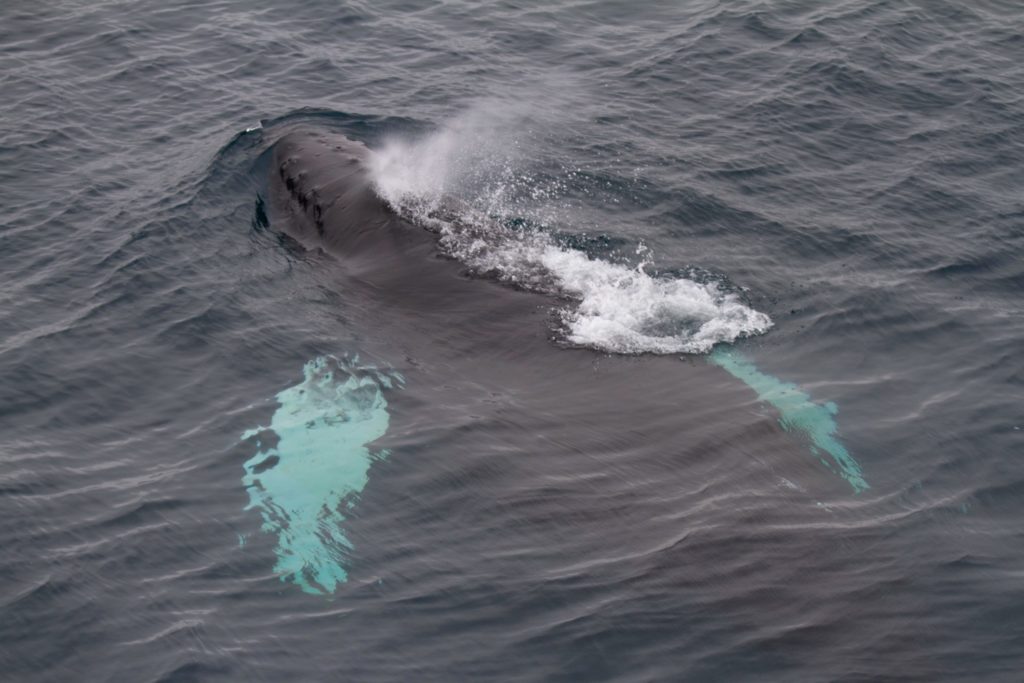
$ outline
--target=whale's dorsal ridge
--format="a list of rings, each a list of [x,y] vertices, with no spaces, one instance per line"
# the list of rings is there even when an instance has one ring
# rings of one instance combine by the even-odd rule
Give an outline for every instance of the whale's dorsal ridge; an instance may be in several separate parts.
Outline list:
[[[320,248],[346,261],[362,255],[364,261],[386,257],[397,248],[406,249],[422,243],[420,235],[429,238],[426,231],[403,219],[376,191],[371,166],[374,154],[366,145],[337,133],[302,130],[285,133],[273,146],[273,167],[276,171],[270,179],[271,214],[283,231],[307,248]]]

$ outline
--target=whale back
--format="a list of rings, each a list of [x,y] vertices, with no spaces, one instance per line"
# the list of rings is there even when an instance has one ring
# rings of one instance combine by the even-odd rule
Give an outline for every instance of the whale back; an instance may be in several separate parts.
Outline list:
[[[534,317],[539,306],[550,302],[542,295],[518,291],[491,280],[472,279],[463,266],[439,250],[437,234],[398,215],[375,191],[371,166],[373,152],[362,143],[336,133],[314,130],[300,130],[287,133],[274,142],[272,168],[268,179],[270,223],[308,249],[322,249],[341,262],[336,276],[348,279],[348,285],[369,286],[377,303],[400,309],[415,310],[418,316],[457,310],[464,316],[494,318]]]
[[[363,257],[377,258],[396,249],[403,250],[434,242],[432,238],[399,217],[375,192],[370,165],[372,152],[362,143],[336,133],[308,130],[289,133],[274,144],[272,175],[271,210],[279,225],[286,226],[286,232],[307,248],[320,248],[342,259],[357,262]]]

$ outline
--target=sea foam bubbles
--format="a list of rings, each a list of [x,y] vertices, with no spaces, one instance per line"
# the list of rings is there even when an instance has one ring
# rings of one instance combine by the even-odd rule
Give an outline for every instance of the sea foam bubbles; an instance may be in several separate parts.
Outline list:
[[[392,140],[371,157],[379,195],[405,217],[439,233],[442,248],[477,274],[494,277],[517,286],[562,297],[566,302],[559,310],[564,339],[569,343],[615,353],[706,353],[716,344],[766,332],[773,324],[769,316],[750,307],[719,282],[700,282],[684,277],[653,274],[651,252],[641,247],[636,253],[639,263],[614,262],[596,257],[569,246],[552,235],[551,228],[554,220],[566,220],[566,212],[555,207],[560,181],[540,180],[523,171],[525,152],[508,131],[517,129],[507,108],[500,110],[500,125],[495,125],[494,107],[481,106],[468,112],[437,132],[415,140]],[[526,203],[529,207],[529,230],[522,227]]]

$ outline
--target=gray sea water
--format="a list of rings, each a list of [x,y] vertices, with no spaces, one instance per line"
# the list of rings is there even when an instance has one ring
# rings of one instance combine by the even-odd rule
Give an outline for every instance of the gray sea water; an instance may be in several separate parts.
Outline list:
[[[1024,660],[1024,354],[1024,7],[1011,1],[468,2],[9,2],[0,8],[0,680],[19,681],[1019,681]],[[293,129],[344,135],[373,149],[376,190],[395,210],[424,225],[454,205],[458,228],[440,227],[438,267],[462,269],[447,307],[421,306],[432,292],[376,293],[330,254],[297,245],[272,205],[274,145]]]

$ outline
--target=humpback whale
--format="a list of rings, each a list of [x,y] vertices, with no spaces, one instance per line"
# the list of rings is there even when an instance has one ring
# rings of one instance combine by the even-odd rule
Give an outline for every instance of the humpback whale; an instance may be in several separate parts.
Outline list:
[[[373,452],[428,460],[439,476],[472,476],[472,487],[441,486],[428,511],[417,505],[416,492],[403,494],[409,509],[385,514],[386,522],[436,525],[427,537],[444,537],[439,518],[463,518],[462,533],[485,533],[489,524],[496,524],[496,507],[511,506],[529,529],[546,529],[559,514],[559,499],[572,500],[573,514],[616,524],[612,516],[662,526],[673,516],[651,501],[675,501],[675,507],[717,505],[724,499],[742,507],[744,496],[794,498],[813,503],[866,489],[861,469],[835,438],[834,405],[818,406],[794,386],[771,378],[731,351],[704,356],[618,355],[557,342],[557,296],[479,276],[439,247],[439,236],[398,212],[377,194],[372,170],[373,150],[334,131],[303,129],[286,132],[273,143],[267,191],[270,226],[306,249],[326,252],[337,265],[323,275],[346,298],[346,322],[362,331],[366,349],[388,366],[381,371],[347,361],[319,359],[306,368],[307,381],[281,393],[278,418],[291,430],[299,416],[319,432],[308,442],[352,441],[359,456],[353,483],[336,486],[347,492],[313,504],[310,560],[296,562],[294,555],[303,543],[283,528],[279,567],[290,566],[295,581],[311,592],[330,592],[346,572],[320,566],[332,556],[315,536],[318,510],[359,496]],[[265,530],[287,524],[272,517],[287,508],[260,474],[278,465],[285,454],[266,448],[245,465],[253,504],[264,512]],[[509,471],[528,486],[505,491],[500,473]],[[294,477],[279,496],[296,496],[305,506],[309,492],[296,493]],[[401,488],[402,468],[387,470],[393,486]],[[576,553],[600,559],[603,549],[579,547]],[[275,436],[301,450],[302,438]],[[821,475],[823,463],[847,481]],[[343,408],[333,409],[313,395],[337,400]],[[358,424],[368,425],[354,437],[343,430]],[[615,471],[629,469],[634,479],[622,482]],[[645,476],[635,479],[637,463],[644,463]],[[633,540],[610,531],[626,547]],[[353,546],[343,537],[342,556]]]

